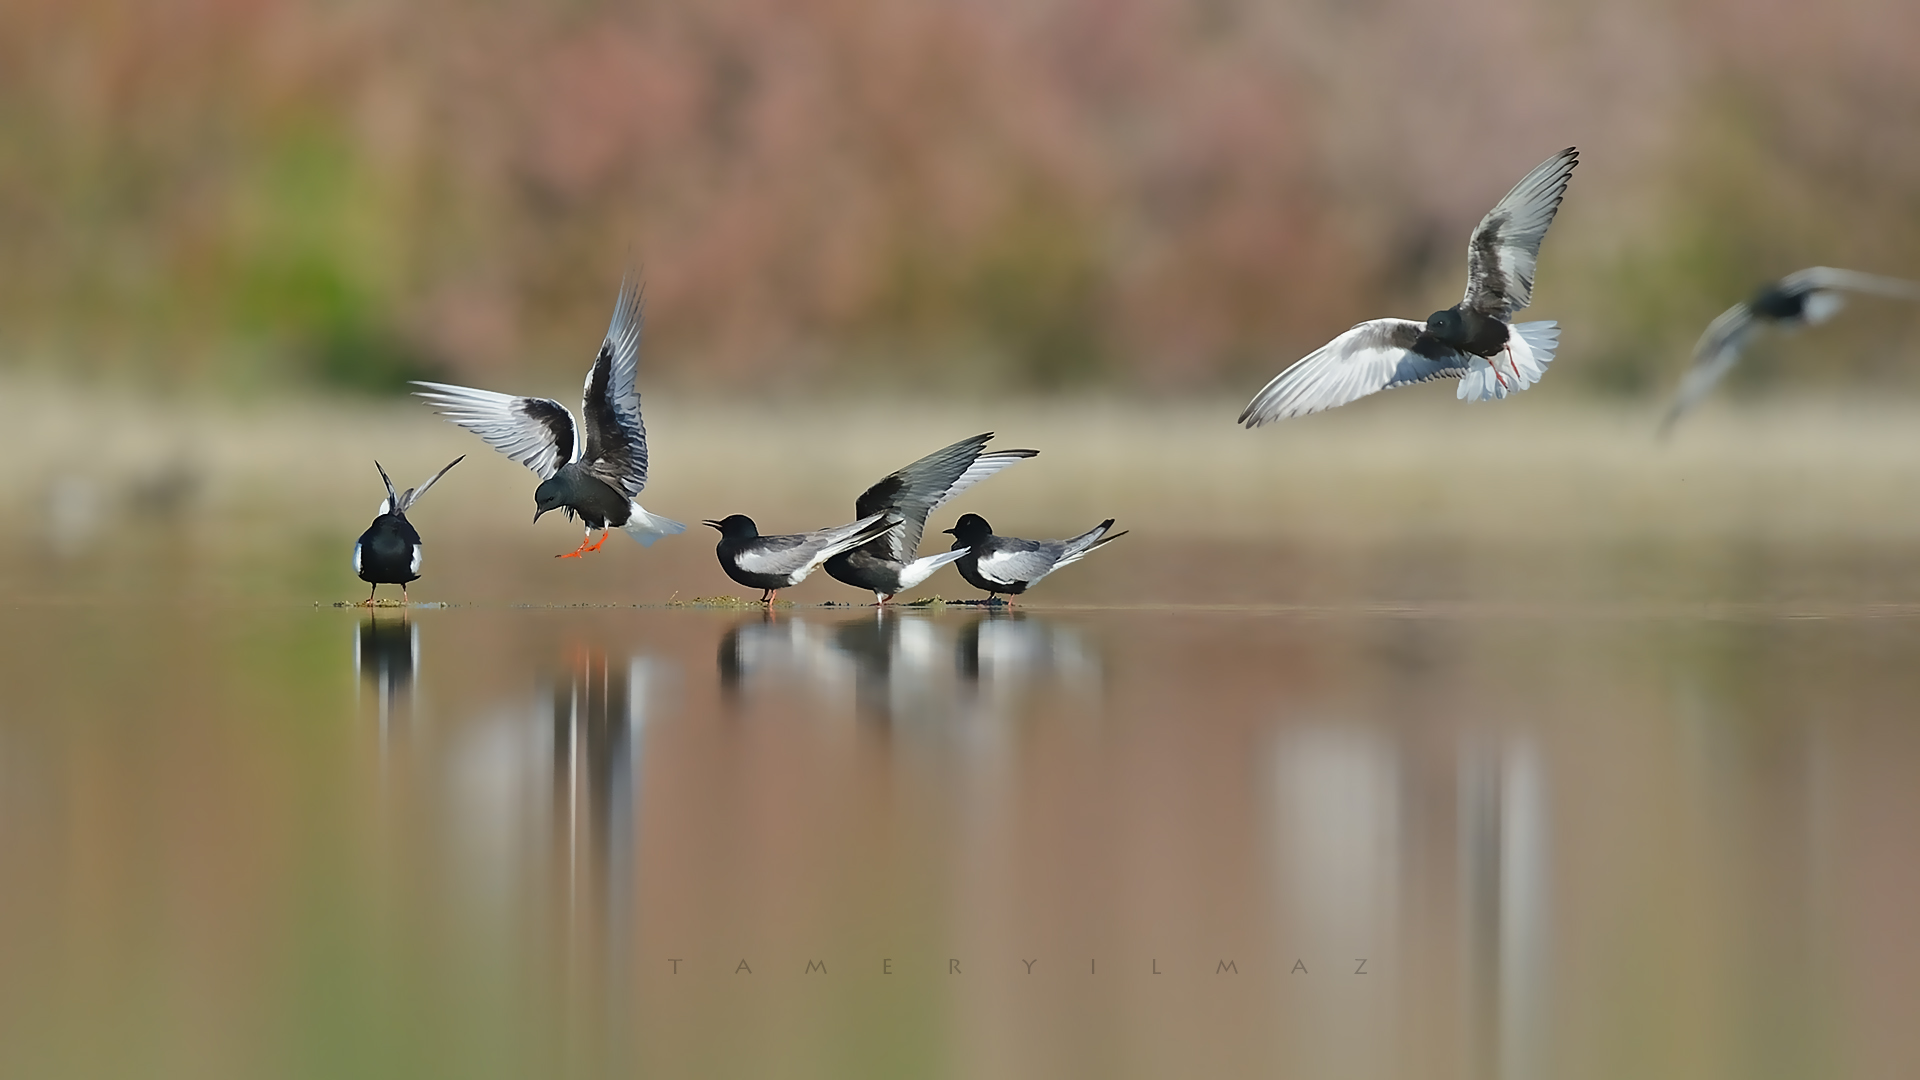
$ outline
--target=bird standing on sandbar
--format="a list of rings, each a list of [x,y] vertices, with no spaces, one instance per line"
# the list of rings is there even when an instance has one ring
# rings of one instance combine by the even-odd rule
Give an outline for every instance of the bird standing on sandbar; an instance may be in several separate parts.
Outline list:
[[[770,607],[779,590],[796,585],[832,556],[872,541],[900,524],[900,514],[887,511],[872,514],[848,524],[804,534],[761,536],[753,519],[739,513],[723,519],[702,522],[722,533],[715,552],[727,576],[741,585],[763,590],[762,604]]]
[[[545,513],[559,508],[582,521],[587,531],[578,549],[559,557],[568,558],[599,550],[611,529],[620,528],[646,547],[662,536],[684,533],[683,523],[648,513],[636,500],[649,478],[647,443],[635,384],[642,319],[639,288],[623,280],[610,326],[585,382],[582,413],[585,434],[565,407],[553,399],[521,397],[439,383],[414,381],[427,390],[418,394],[450,421],[479,435],[491,446],[534,471],[543,480],[535,490],[536,522]],[[601,530],[600,540],[588,546],[595,529]]]
[[[1249,428],[1336,407],[1382,390],[1443,378],[1460,378],[1457,398],[1469,401],[1504,398],[1537,382],[1554,356],[1560,331],[1555,321],[1511,323],[1511,315],[1529,305],[1539,248],[1562,200],[1579,156],[1571,146],[1535,167],[1483,218],[1470,239],[1467,289],[1461,303],[1432,314],[1425,323],[1391,318],[1362,322],[1281,372],[1252,399],[1237,421]]]
[[[371,585],[369,597],[364,606],[372,606],[378,584],[400,584],[403,589],[403,603],[409,602],[407,584],[419,578],[422,561],[422,541],[416,529],[406,518],[406,511],[455,465],[465,458],[461,455],[420,486],[397,494],[383,467],[375,462],[387,491],[376,518],[354,544],[353,567],[357,576]]]
[[[964,514],[953,528],[943,531],[955,536],[954,549],[967,551],[955,566],[967,583],[989,593],[989,601],[1001,594],[1018,595],[1054,571],[1083,558],[1092,551],[1122,536],[1127,532],[1109,534],[1115,519],[1108,519],[1087,532],[1071,539],[1038,541],[992,535],[992,525],[976,514]]]
[[[947,551],[916,559],[927,517],[930,513],[974,484],[1022,460],[1037,456],[1038,451],[1022,449],[985,453],[983,449],[994,433],[988,432],[960,441],[919,459],[875,483],[856,501],[856,514],[863,516],[892,511],[901,515],[901,524],[889,533],[858,548],[835,555],[823,565],[827,573],[843,583],[874,592],[878,604],[884,605],[900,592],[920,584],[941,567],[964,557],[964,552]]]
[[[1693,350],[1692,362],[1658,431],[1664,438],[1680,418],[1698,404],[1736,364],[1744,348],[1763,325],[1791,331],[1824,323],[1844,308],[1846,291],[1920,301],[1920,283],[1906,280],[1829,267],[1812,267],[1795,272],[1763,287],[1749,299],[1726,310],[1709,324]]]

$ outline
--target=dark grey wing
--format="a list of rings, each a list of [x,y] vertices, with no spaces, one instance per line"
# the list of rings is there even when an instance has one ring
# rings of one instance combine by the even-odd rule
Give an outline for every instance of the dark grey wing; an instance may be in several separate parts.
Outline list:
[[[577,427],[565,407],[552,399],[511,396],[478,389],[415,380],[413,384],[428,389],[416,393],[448,420],[471,431],[511,459],[524,464],[544,480],[552,477],[561,466],[575,459],[580,451]]]
[[[612,320],[586,381],[583,395],[584,447],[581,462],[591,474],[619,490],[629,499],[636,497],[646,485],[648,466],[646,438],[636,386],[638,352],[643,319],[639,286],[623,279]]]
[[[1304,415],[1335,407],[1382,390],[1439,378],[1457,378],[1465,371],[1470,358],[1425,333],[1425,324],[1401,319],[1380,319],[1361,323],[1282,371],[1255,396],[1238,419],[1249,429],[1280,419]]]
[[[1043,577],[1057,567],[1067,555],[1067,543],[1059,540],[1038,541],[1006,537],[993,537],[982,545],[986,550],[979,553],[975,563],[977,572],[987,580],[1003,584],[1031,583]]]
[[[1660,434],[1664,437],[1684,414],[1699,404],[1737,362],[1742,350],[1760,326],[1748,304],[1741,302],[1728,309],[1710,323],[1695,346],[1691,365],[1683,378],[1674,400],[1661,422]]]
[[[981,480],[1020,461],[1038,455],[1032,450],[981,452],[994,433],[987,432],[945,447],[887,476],[864,492],[856,502],[856,514],[862,517],[890,510],[902,516],[901,525],[873,544],[884,549],[878,553],[897,562],[912,562],[922,541],[925,522],[932,511]]]
[[[1481,313],[1504,319],[1529,305],[1539,248],[1563,198],[1579,153],[1571,146],[1534,168],[1484,217],[1472,235],[1469,247],[1468,281],[1463,304]]]

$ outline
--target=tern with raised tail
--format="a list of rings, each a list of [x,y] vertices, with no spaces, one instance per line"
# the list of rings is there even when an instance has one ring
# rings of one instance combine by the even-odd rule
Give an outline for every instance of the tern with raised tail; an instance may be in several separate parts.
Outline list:
[[[463,454],[419,486],[397,493],[383,467],[375,463],[387,492],[375,519],[354,545],[352,563],[355,574],[372,587],[363,606],[372,606],[378,584],[400,584],[403,590],[403,603],[409,603],[408,584],[419,578],[422,565],[422,540],[405,514],[437,481],[463,459]]]
[[[1019,595],[1057,569],[1071,564],[1126,533],[1109,533],[1115,521],[1109,518],[1087,532],[1069,539],[1039,541],[993,535],[991,524],[976,514],[964,514],[953,528],[943,531],[955,537],[953,549],[966,551],[955,567],[968,583],[988,593],[990,601],[1001,595]]]

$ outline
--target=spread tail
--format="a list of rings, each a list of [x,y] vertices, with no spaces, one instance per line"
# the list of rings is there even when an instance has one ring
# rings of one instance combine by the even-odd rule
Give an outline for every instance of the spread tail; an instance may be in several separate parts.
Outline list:
[[[1457,392],[1458,399],[1470,401],[1501,399],[1525,389],[1539,380],[1554,357],[1560,332],[1556,321],[1533,321],[1512,325],[1507,348],[1489,358],[1473,357],[1461,379]]]

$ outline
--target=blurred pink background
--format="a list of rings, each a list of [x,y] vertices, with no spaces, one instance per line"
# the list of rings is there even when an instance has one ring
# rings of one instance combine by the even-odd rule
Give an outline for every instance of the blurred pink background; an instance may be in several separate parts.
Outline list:
[[[1766,277],[1817,263],[1920,276],[1920,68],[1910,62],[1920,9],[1903,1],[1533,4],[1493,0],[1274,5],[1228,0],[932,0],[922,3],[719,0],[697,4],[19,0],[0,9],[0,213],[11,256],[0,267],[0,364],[121,373],[190,385],[327,384],[390,390],[423,371],[485,382],[528,367],[573,372],[598,334],[623,265],[641,268],[650,299],[649,377],[685,385],[777,391],[824,380],[1025,390],[1092,384],[1201,391],[1243,388],[1362,317],[1425,315],[1457,294],[1470,227],[1525,169],[1569,143],[1587,153],[1545,252],[1534,312],[1567,323],[1567,384],[1643,396],[1665,390],[1705,321]],[[1911,379],[1914,320],[1873,314],[1834,327],[1834,354],[1792,380]],[[1774,367],[1761,355],[1744,378],[1765,383]]]

